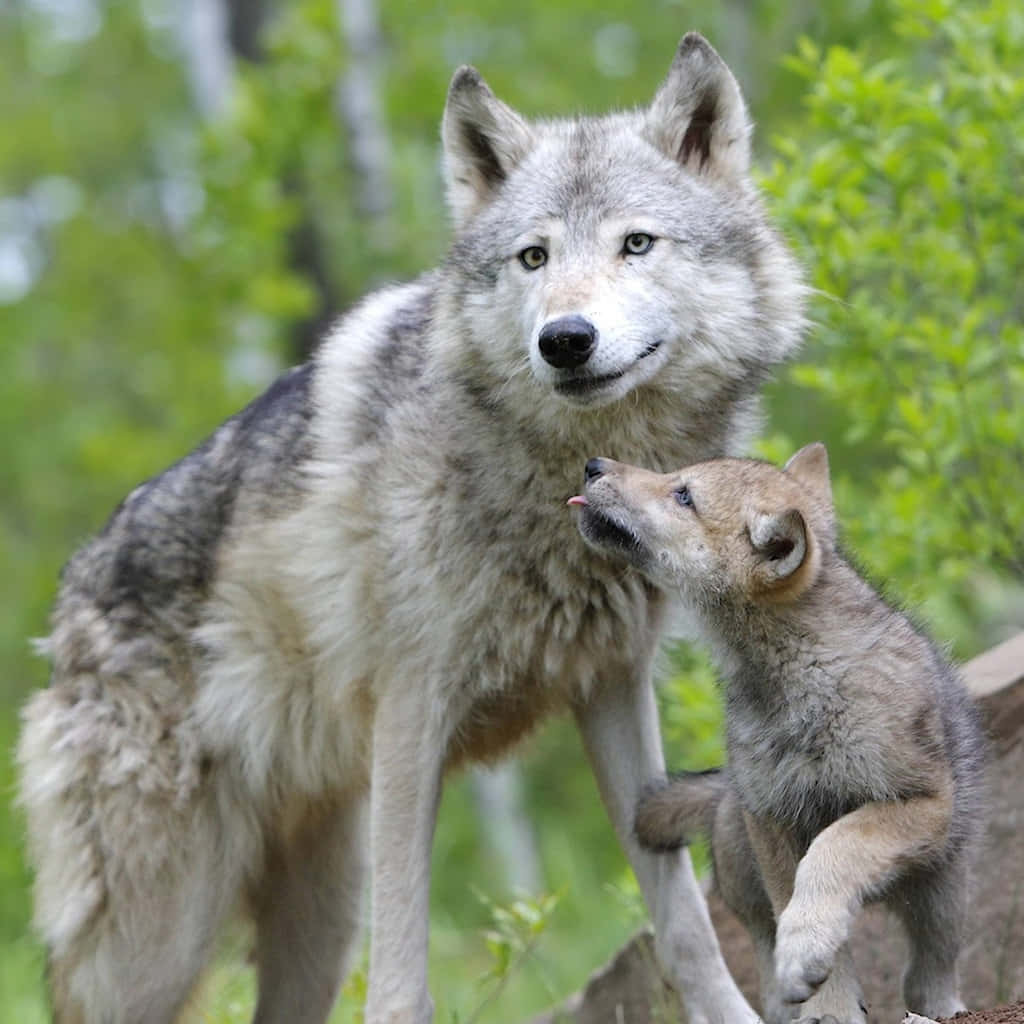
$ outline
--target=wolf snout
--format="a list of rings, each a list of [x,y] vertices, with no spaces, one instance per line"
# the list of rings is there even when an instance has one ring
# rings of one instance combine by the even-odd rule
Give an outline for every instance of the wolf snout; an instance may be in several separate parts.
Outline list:
[[[539,347],[542,357],[551,365],[559,369],[571,369],[584,365],[596,347],[598,334],[596,327],[586,318],[577,314],[573,314],[549,321],[541,330],[539,336]]]
[[[584,469],[584,479],[585,483],[590,483],[604,475],[606,471],[605,460],[598,457],[588,459]]]

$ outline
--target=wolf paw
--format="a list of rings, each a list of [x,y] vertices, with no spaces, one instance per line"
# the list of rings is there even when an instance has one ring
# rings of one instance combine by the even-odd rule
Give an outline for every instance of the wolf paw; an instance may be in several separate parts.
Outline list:
[[[859,985],[841,970],[832,974],[826,985],[813,996],[809,1002],[799,1010],[797,1024],[867,1024],[867,1009],[860,995]]]
[[[779,939],[776,950],[776,980],[778,993],[783,1002],[791,1004],[802,1004],[812,997],[828,978],[831,972],[834,960],[834,951],[815,941],[815,936],[797,934],[784,943]]]
[[[802,920],[784,912],[779,921],[776,949],[776,980],[780,997],[785,1003],[799,1004],[808,1000],[828,978],[832,970],[836,952],[843,939],[834,935],[834,930],[823,926],[820,918],[805,916]]]
[[[792,1022],[792,1024],[860,1024],[864,1018],[859,1017],[855,1020],[841,1019],[831,1014],[827,1014],[822,1016],[813,1015],[807,1016],[803,1016]]]
[[[827,979],[830,973],[830,964],[811,963],[797,965],[791,969],[778,972],[778,984],[781,997],[784,1002],[790,1004],[801,1004],[807,1001],[821,986]]]

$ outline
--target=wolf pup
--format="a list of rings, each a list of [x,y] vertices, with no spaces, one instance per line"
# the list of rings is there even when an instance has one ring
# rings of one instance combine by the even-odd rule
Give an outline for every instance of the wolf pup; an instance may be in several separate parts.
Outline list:
[[[580,508],[579,528],[593,549],[621,555],[661,588],[678,593],[710,646],[725,679],[728,766],[717,772],[677,776],[653,788],[640,803],[635,828],[641,844],[650,850],[674,850],[700,832],[710,833],[716,879],[725,900],[747,925],[758,953],[765,1016],[774,1024],[799,1011],[800,1020],[862,1024],[867,1016],[846,947],[852,921],[863,903],[882,898],[902,918],[911,939],[911,957],[903,982],[908,1008],[935,1018],[963,1010],[955,967],[963,932],[967,872],[980,818],[984,742],[974,707],[952,667],[901,613],[888,606],[839,554],[825,446],[813,444],[796,453],[782,470],[753,460],[717,459],[662,475],[599,458],[587,462],[585,493],[569,500]]]
[[[456,763],[497,757],[552,710],[574,713],[602,795],[656,922],[658,953],[694,1024],[753,1024],[757,1019],[726,972],[686,850],[665,859],[642,850],[633,836],[633,810],[645,781],[664,771],[650,672],[665,605],[659,590],[579,542],[561,506],[587,453],[606,447],[636,461],[676,464],[740,451],[756,424],[757,391],[772,367],[794,352],[802,331],[803,289],[796,266],[767,222],[749,177],[749,124],[735,78],[703,37],[687,35],[651,105],[629,114],[530,123],[497,99],[472,67],[458,70],[450,86],[441,132],[455,241],[442,267],[411,284],[378,292],[338,322],[311,363],[290,372],[175,466],[135,490],[64,570],[49,642],[53,684],[28,702],[19,748],[20,786],[36,873],[35,920],[46,943],[58,1020],[156,1023],[174,1018],[210,955],[220,925],[237,904],[255,919],[259,1021],[318,1022],[326,1019],[356,943],[366,865],[371,896],[367,1024],[425,1024],[433,1015],[426,977],[430,852],[443,776]]]

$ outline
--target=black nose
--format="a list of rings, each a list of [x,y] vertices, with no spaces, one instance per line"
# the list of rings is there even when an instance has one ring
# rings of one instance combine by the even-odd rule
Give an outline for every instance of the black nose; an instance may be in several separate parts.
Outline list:
[[[576,368],[587,362],[596,345],[598,331],[590,321],[579,315],[571,315],[558,318],[547,323],[542,329],[539,335],[539,348],[544,359],[553,366],[560,369]]]
[[[604,475],[604,461],[600,458],[590,458],[585,465],[584,476],[585,483],[588,483]]]

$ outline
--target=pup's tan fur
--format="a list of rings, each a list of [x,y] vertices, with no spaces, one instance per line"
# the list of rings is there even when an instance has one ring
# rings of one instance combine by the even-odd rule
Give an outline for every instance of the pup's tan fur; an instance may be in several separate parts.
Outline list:
[[[975,713],[954,671],[904,615],[888,606],[839,555],[825,446],[815,443],[798,452],[783,470],[752,460],[720,459],[662,475],[601,459],[588,462],[586,495],[571,500],[581,507],[580,530],[593,546],[618,551],[662,587],[680,592],[710,643],[725,678],[729,764],[721,773],[681,776],[655,786],[639,807],[635,828],[642,844],[655,849],[674,849],[698,832],[710,831],[717,879],[726,900],[747,923],[760,953],[765,1014],[771,1021],[786,1021],[800,1003],[800,1020],[864,1024],[866,1013],[846,947],[851,922],[865,901],[883,898],[902,918],[910,933],[912,956],[903,983],[908,1007],[935,1018],[963,1010],[956,975],[970,850],[978,830],[983,743]]]

